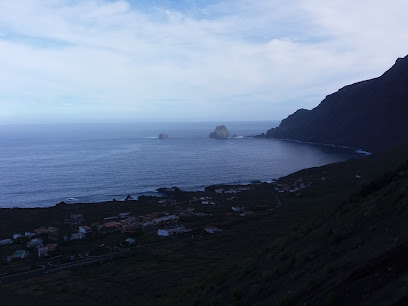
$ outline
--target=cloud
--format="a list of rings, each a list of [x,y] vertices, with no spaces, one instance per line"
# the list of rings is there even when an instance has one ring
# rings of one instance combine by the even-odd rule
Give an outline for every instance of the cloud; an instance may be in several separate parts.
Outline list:
[[[280,119],[301,107],[315,107],[325,95],[351,82],[376,76],[392,65],[398,56],[404,56],[407,51],[408,34],[401,30],[408,25],[404,14],[408,5],[401,1],[390,1],[385,4],[378,0],[353,2],[349,1],[258,1],[239,0],[235,1],[101,1],[32,0],[25,3],[10,1],[0,3],[0,104],[3,109],[2,121],[31,121],[76,116],[82,120],[105,120],[109,118],[181,120],[186,119],[208,120],[215,119],[233,120]]]

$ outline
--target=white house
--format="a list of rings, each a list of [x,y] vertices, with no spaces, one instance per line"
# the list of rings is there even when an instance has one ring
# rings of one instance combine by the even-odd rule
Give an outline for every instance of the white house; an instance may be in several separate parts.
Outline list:
[[[13,240],[14,238],[15,240],[23,236],[20,234],[14,234],[13,236]]]
[[[79,233],[81,233],[85,235],[88,234],[92,233],[92,229],[90,227],[86,226],[79,226]]]
[[[6,245],[14,243],[13,242],[13,240],[11,239],[3,239],[5,240],[0,240],[0,245]]]
[[[126,241],[129,245],[135,245],[136,243],[135,239],[133,238],[127,238]]]
[[[177,233],[182,233],[186,231],[185,227],[182,225],[176,225],[178,226],[166,227],[168,228],[159,229],[157,230],[157,234],[160,236],[170,236]]]
[[[35,238],[33,239],[29,242],[27,243],[27,247],[31,248],[34,247],[41,247],[43,246],[43,242],[42,239],[38,238]]]
[[[238,212],[245,211],[245,207],[240,206],[238,207],[232,207],[232,210],[236,212]]]
[[[25,236],[30,238],[36,236],[36,234],[31,232],[25,232]]]
[[[203,200],[202,203],[204,205],[215,205],[215,202],[206,200]]]

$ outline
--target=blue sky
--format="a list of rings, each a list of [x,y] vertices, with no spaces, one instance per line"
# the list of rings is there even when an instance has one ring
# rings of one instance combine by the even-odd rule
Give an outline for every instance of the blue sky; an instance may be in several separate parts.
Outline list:
[[[32,0],[28,1],[1,1],[0,7],[0,123],[139,121],[219,121],[246,120],[281,120],[300,107],[313,108],[327,95],[350,83],[378,76],[391,66],[397,58],[408,54],[408,20],[405,15],[408,10],[408,1],[391,0],[386,2],[377,0],[342,1],[302,0],[285,1],[271,0],[227,0],[223,1],[185,0],[128,1],[98,0]]]

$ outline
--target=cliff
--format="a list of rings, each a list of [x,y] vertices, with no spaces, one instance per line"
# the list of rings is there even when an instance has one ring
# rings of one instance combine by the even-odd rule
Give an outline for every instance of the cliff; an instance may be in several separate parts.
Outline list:
[[[335,93],[329,95],[315,108],[311,110],[300,109],[282,121],[279,127],[268,130],[266,137],[298,140],[319,143],[327,143],[360,148],[371,151],[380,151],[407,138],[408,124],[407,116],[408,112],[408,56],[398,59],[394,65],[380,77],[346,86]]]

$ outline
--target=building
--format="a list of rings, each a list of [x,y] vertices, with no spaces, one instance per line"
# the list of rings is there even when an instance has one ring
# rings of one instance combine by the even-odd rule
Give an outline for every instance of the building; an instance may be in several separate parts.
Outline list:
[[[128,243],[130,245],[135,245],[136,243],[135,239],[133,238],[128,238],[126,239],[126,243]]]
[[[131,214],[127,213],[120,213],[118,214],[119,218],[124,219],[125,219]]]
[[[160,236],[170,236],[174,234],[186,232],[187,231],[183,225],[177,225],[169,227],[160,229],[157,230],[157,234]]]
[[[202,201],[202,205],[215,205],[215,202],[214,201],[204,200]]]
[[[7,256],[7,261],[9,262],[15,259],[23,259],[28,257],[29,255],[29,253],[24,250],[16,250],[11,256]]]
[[[70,220],[74,223],[79,224],[84,222],[84,219],[82,214],[74,214],[76,215],[71,215],[71,216]]]
[[[232,207],[232,210],[236,212],[240,212],[245,211],[245,207],[240,206],[238,207]]]
[[[60,232],[58,228],[53,227],[49,227],[48,230],[48,239],[52,240],[53,241],[58,241],[59,239],[59,234]]]
[[[38,255],[40,258],[45,257],[49,256],[48,255],[48,247],[44,247],[46,246],[42,247],[39,247],[38,250]]]
[[[14,234],[13,237],[14,240],[21,238],[23,236],[20,234]]]
[[[207,233],[214,234],[218,232],[221,232],[222,230],[215,227],[208,226],[204,228],[206,229],[205,230]]]
[[[85,234],[83,233],[78,232],[73,234],[72,234],[70,238],[70,240],[80,240],[84,238],[85,236]]]
[[[29,242],[27,243],[27,247],[32,248],[36,247],[38,248],[43,246],[43,242],[42,239],[38,238],[35,238],[33,239]]]
[[[153,224],[158,225],[162,225],[167,224],[174,223],[179,221],[179,217],[175,215],[168,215],[170,216],[165,216],[158,218],[156,218],[152,220]]]
[[[36,236],[36,234],[31,232],[25,232],[25,236],[29,238],[33,238],[32,237]]]
[[[13,242],[13,240],[11,239],[3,239],[5,240],[0,240],[0,245],[6,245],[14,243]]]
[[[92,233],[92,229],[90,227],[86,226],[79,226],[79,233],[83,233],[85,236],[90,234]]]

